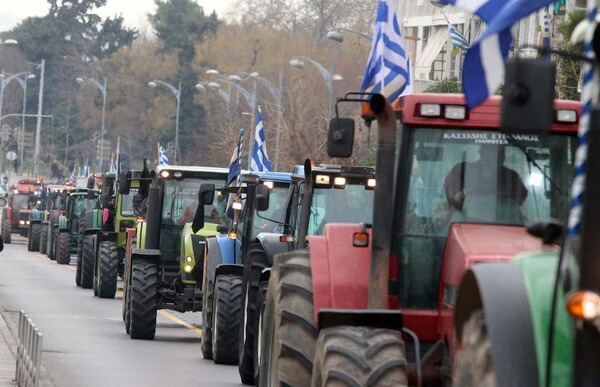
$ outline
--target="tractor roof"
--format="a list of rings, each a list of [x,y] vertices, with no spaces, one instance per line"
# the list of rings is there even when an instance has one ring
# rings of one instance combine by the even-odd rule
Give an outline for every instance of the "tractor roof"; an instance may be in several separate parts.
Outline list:
[[[357,166],[350,166],[332,165],[322,164],[317,166],[312,166],[312,174],[326,174],[337,175],[343,177],[370,178],[375,178],[375,167]],[[305,175],[304,166],[296,166],[293,171],[294,178],[304,178]]]
[[[226,168],[207,167],[199,166],[184,166],[167,165],[163,166],[158,166],[156,170],[158,174],[164,170],[175,172],[175,171],[188,172],[201,172],[214,173],[216,174],[221,173],[228,174],[229,170]]]

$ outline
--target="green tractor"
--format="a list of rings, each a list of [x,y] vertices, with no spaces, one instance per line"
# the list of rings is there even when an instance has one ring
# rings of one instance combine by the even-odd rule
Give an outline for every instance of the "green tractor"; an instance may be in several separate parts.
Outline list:
[[[218,227],[221,222],[220,214],[217,209],[214,192],[216,186],[225,186],[229,170],[220,168],[177,166],[161,166],[151,173],[151,182],[144,203],[145,218],[137,223],[135,233],[128,234],[128,251],[125,264],[123,316],[127,333],[134,339],[155,339],[157,310],[168,309],[180,312],[197,312],[201,310],[202,304],[201,282],[203,277],[206,237],[218,235]],[[127,187],[123,187],[122,194],[127,193]]]
[[[42,212],[41,228],[40,232],[39,249],[40,253],[47,254],[49,258],[53,259],[52,253],[50,248],[51,244],[51,237],[53,228],[53,224],[57,222],[61,210],[64,208],[66,200],[66,192],[68,191],[68,187],[63,185],[47,185],[42,192],[42,195],[40,208]]]
[[[84,218],[87,211],[96,207],[99,193],[98,190],[77,188],[70,190],[66,196],[66,201],[65,210],[58,217],[58,222],[54,225],[53,236],[51,243],[51,247],[52,255],[59,264],[69,264],[71,253],[78,253],[80,228],[80,219]]]
[[[136,217],[133,206],[133,198],[138,192],[140,185],[140,171],[132,171],[126,175],[122,173],[122,178],[119,183],[120,187],[127,184],[127,193],[123,195],[124,190],[116,190],[116,173],[105,173],[102,177],[100,200],[101,208],[93,209],[86,214],[83,236],[81,257],[77,263],[76,284],[85,288],[93,288],[95,296],[102,298],[114,298],[117,288],[117,281],[119,276],[123,277],[124,267],[124,260],[127,242],[126,229],[135,227]],[[114,211],[114,220],[112,224],[107,223],[103,212],[110,211],[107,205],[108,200],[113,196],[117,199]]]
[[[46,249],[48,230],[48,224],[44,225],[44,222],[48,222],[48,215],[54,204],[56,198],[61,192],[67,188],[66,186],[56,185],[45,185],[41,187],[40,186],[39,195],[36,199],[35,207],[32,208],[29,220],[28,239],[28,251],[39,251],[46,254]]]

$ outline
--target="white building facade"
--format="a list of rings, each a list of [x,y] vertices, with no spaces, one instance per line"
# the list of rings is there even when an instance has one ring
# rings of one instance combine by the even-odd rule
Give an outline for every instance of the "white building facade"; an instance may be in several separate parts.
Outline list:
[[[483,30],[484,26],[478,17],[452,6],[439,7],[434,5],[428,0],[396,0],[399,21],[401,23],[407,51],[411,59],[412,66],[413,88],[415,92],[423,92],[430,84],[454,77],[461,79],[462,66],[464,57],[464,51],[454,48],[450,38],[449,27],[449,22],[460,31],[471,44]],[[521,21],[513,30],[515,46],[520,48],[518,52],[523,56],[537,56],[537,50],[525,46],[540,46],[543,33],[543,12],[539,12]],[[554,25],[558,19],[551,15],[550,20],[550,30],[552,41],[556,38],[554,34]]]

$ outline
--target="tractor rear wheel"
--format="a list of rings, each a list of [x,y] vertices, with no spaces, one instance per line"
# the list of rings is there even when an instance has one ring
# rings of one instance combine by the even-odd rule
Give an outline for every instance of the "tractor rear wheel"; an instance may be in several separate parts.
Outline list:
[[[150,340],[154,339],[156,329],[157,307],[157,290],[158,284],[157,265],[151,262],[139,259],[135,259],[132,264],[132,282],[130,298],[131,299],[130,324],[130,335],[132,339],[139,339]]]
[[[293,252],[276,255],[269,282],[264,320],[264,329],[261,346],[262,354],[260,372],[260,386],[309,385],[311,380],[316,341],[318,332],[314,320],[314,307],[311,268],[308,250],[301,250]]]
[[[262,345],[263,327],[263,319],[265,311],[266,300],[268,281],[264,281],[260,283],[256,299],[256,306],[255,321],[254,325],[255,329],[255,334],[253,346],[253,365],[254,369],[253,378],[253,385],[259,385],[260,367],[260,363],[262,352],[261,343]]]
[[[237,364],[239,356],[239,346],[238,335],[233,333],[239,332],[240,314],[240,304],[242,281],[241,276],[218,276],[215,283],[214,309],[213,313],[212,336],[212,356],[215,363],[220,364]]]
[[[84,216],[79,218],[78,239],[77,257],[76,274],[76,285],[80,287],[81,285],[82,258],[83,252],[83,240],[85,233],[86,225]]]
[[[364,386],[393,387],[408,386],[407,371],[404,343],[402,339],[401,332],[377,328],[363,327],[336,326],[322,330],[317,341],[314,370],[312,380],[312,387],[345,385],[352,386]]]
[[[118,254],[116,242],[110,241],[105,241],[100,243],[99,250],[98,265],[99,263],[98,274],[97,290],[99,298],[114,298],[116,293],[118,268]]]
[[[130,288],[130,277],[131,267],[127,263],[127,259],[126,259],[123,278],[123,289],[124,293],[123,300],[122,313],[126,328],[127,333],[129,333],[129,324],[130,304],[129,300]],[[133,235],[130,243],[130,255],[133,248],[137,247],[137,236]]]
[[[58,234],[57,242],[56,255],[55,257],[58,264],[69,264],[70,262],[71,235],[70,231],[66,232],[62,232]]]
[[[82,264],[81,277],[81,287],[85,289],[91,289],[93,286],[94,268],[94,256],[93,235],[85,235],[83,242]]]
[[[39,249],[40,253],[45,254],[47,253],[48,235],[48,225],[42,223],[42,225],[40,235],[40,240]]]
[[[264,269],[269,266],[269,262],[265,252],[261,245],[257,243],[249,246],[244,265],[242,288],[241,321],[239,325],[239,358],[238,367],[241,380],[244,384],[254,384],[254,341],[256,329],[255,322],[255,316],[257,309],[257,296],[260,283],[260,277]]]
[[[214,293],[214,283],[208,274],[208,270],[204,270],[204,275],[205,279],[202,281],[207,285],[203,293],[202,306],[202,331],[201,350],[204,359],[211,360],[212,358],[212,331],[213,315]]]
[[[11,220],[9,219],[4,219],[2,222],[1,228],[1,232],[4,244],[5,243],[11,243],[11,233],[12,229]]]
[[[49,248],[47,252],[47,256],[52,260],[55,260],[58,235],[58,227],[52,225],[50,229],[49,238],[50,239]]]
[[[454,380],[453,385],[460,386],[496,386],[496,380],[491,351],[491,341],[488,335],[485,314],[481,309],[472,314],[463,327],[462,334],[461,348],[457,354],[457,364],[454,375]]]
[[[29,240],[28,242],[31,247],[31,251],[39,251],[40,247],[40,237],[42,226],[40,223],[33,223],[31,224],[30,225]]]

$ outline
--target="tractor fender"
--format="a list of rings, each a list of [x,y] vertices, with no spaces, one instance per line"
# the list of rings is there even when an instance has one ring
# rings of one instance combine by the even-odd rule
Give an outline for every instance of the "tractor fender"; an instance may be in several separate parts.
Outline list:
[[[215,272],[214,279],[215,277],[215,284],[216,282],[216,278],[221,275],[226,276],[232,275],[234,276],[238,276],[242,277],[243,276],[243,272],[244,266],[239,264],[221,264],[216,267]]]
[[[101,242],[108,241],[112,241],[116,243],[117,242],[118,234],[117,232],[111,232],[101,231],[96,234],[96,245],[99,246]]]
[[[263,249],[267,257],[267,259],[270,265],[273,265],[273,258],[275,254],[283,253],[288,251],[288,243],[280,241],[281,233],[259,233],[257,238]]]
[[[312,276],[314,300],[314,317],[317,322],[320,309],[368,309],[368,298],[371,252],[371,246],[359,247],[353,247],[353,234],[361,231],[359,224],[326,224],[323,236],[311,236],[307,237],[308,242]],[[368,234],[372,232],[367,229]],[[331,268],[336,268],[332,272]]]
[[[259,281],[259,283],[268,282],[270,278],[271,272],[272,267],[268,267],[262,270]]]
[[[137,260],[144,260],[142,259],[159,262],[157,261],[159,260],[161,255],[160,250],[156,249],[142,249],[134,248],[133,250],[132,248],[131,259],[132,261]]]
[[[235,245],[232,240],[226,234],[222,234],[215,237],[220,250],[220,254],[221,260],[219,263],[228,264],[232,264],[236,263],[240,261],[239,256],[240,253],[239,248],[239,242],[236,238]],[[237,249],[237,251],[233,249]]]
[[[66,216],[62,215],[59,218],[58,222],[58,226],[60,231],[64,231],[68,229],[68,220]]]
[[[205,257],[204,266],[205,274],[203,275],[203,279],[214,279],[215,275],[214,274],[218,265],[222,264],[221,251],[217,238],[218,237],[208,238],[207,237],[205,247]],[[205,289],[208,284],[203,283],[201,288]]]
[[[488,332],[492,346],[492,357],[498,386],[539,386],[539,380],[531,312],[524,281],[523,275],[519,266],[513,263],[486,263],[473,265],[465,274],[458,291],[457,304],[455,314],[455,328],[460,341],[463,326],[474,311],[481,309],[484,311]]]

